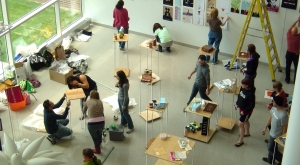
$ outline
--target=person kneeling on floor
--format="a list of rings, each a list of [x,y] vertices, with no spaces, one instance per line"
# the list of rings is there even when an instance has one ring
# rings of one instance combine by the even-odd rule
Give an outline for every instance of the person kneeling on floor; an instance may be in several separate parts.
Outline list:
[[[66,119],[68,115],[69,111],[69,108],[71,104],[69,101],[67,102],[65,110],[63,114],[62,115],[54,113],[53,109],[58,108],[61,106],[65,99],[65,93],[58,103],[54,105],[54,103],[53,102],[48,100],[48,99],[44,101],[43,105],[44,109],[44,123],[46,131],[56,139],[53,140],[57,139],[61,139],[63,137],[68,136],[72,134],[72,129],[71,129],[65,126],[69,123],[69,119]]]

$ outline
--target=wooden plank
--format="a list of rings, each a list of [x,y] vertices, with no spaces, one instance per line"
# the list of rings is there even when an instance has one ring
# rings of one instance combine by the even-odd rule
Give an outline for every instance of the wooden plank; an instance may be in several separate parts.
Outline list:
[[[210,127],[209,131],[208,136],[204,135],[201,135],[201,131],[196,131],[195,133],[189,132],[191,131],[186,131],[185,134],[186,137],[194,139],[199,141],[206,142],[206,143],[209,142],[209,141],[215,132],[216,130],[216,128],[212,127]],[[199,125],[199,123],[196,124]]]
[[[222,117],[220,118],[219,119],[217,123],[217,126],[231,130],[232,130],[232,129],[235,125],[236,124],[236,120],[228,118]]]
[[[156,120],[156,119],[160,118],[160,116],[157,112],[153,111],[148,111],[148,120],[147,117],[147,110],[143,111],[139,113],[141,117],[147,121],[148,122],[153,121],[151,120]]]
[[[67,90],[65,94],[66,94],[66,96],[69,100],[73,100],[77,99],[84,98],[86,97],[84,93],[82,88],[77,88],[75,89]]]
[[[199,47],[198,51],[197,49],[198,54],[200,54],[201,56],[201,54],[205,55],[212,56],[213,54],[216,50],[214,47],[214,50],[208,53],[209,52],[206,52],[202,51],[202,47]]]
[[[147,150],[149,148],[155,139],[156,138],[151,138],[148,142],[146,146]]]

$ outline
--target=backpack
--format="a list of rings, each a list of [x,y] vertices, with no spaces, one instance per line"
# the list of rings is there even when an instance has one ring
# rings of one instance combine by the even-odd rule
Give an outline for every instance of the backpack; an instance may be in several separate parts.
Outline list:
[[[42,53],[42,57],[45,59],[45,65],[48,67],[50,67],[52,63],[54,60],[53,56],[50,52],[45,49]]]
[[[72,69],[73,67],[73,74],[81,73],[82,74],[86,73],[86,72],[88,68],[88,64],[86,60],[84,59],[79,60],[74,62],[69,63],[69,65]]]
[[[34,88],[36,88],[40,87],[41,84],[40,81],[39,81],[34,77],[32,76],[28,78],[28,81],[32,83],[30,84],[32,84]]]
[[[43,57],[41,53],[36,53],[32,54],[29,58],[30,65],[32,69],[36,71],[45,66],[45,61],[46,61],[44,57]]]

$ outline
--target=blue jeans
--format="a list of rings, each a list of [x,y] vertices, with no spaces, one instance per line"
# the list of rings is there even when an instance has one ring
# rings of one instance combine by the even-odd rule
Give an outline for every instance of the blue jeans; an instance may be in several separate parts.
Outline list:
[[[97,148],[99,148],[102,142],[102,133],[104,129],[105,123],[104,121],[102,122],[89,123],[87,124],[88,126],[88,130],[91,136],[94,143],[94,147]]]
[[[129,114],[128,107],[129,103],[129,99],[125,104],[125,108],[126,109],[122,110],[123,100],[121,101],[122,100],[118,100],[119,108],[120,108],[121,118],[121,124],[124,125],[128,124],[128,128],[131,129],[135,128],[134,127],[131,117]]]
[[[119,42],[119,46],[120,48],[124,48],[125,46],[125,42]],[[128,34],[128,28],[124,28],[124,34]],[[119,31],[121,27],[117,27],[118,35],[119,33]]]
[[[214,44],[214,46],[216,49],[216,50],[213,55],[212,62],[212,63],[216,63],[218,59],[218,56],[220,43],[222,39],[222,32],[218,32],[211,30],[210,30],[208,34],[208,44],[209,46],[213,46]],[[206,56],[206,61],[209,62],[210,58],[210,56]]]
[[[273,158],[273,153],[274,155],[274,160],[276,160],[281,163],[282,161],[282,156],[283,156],[281,152],[278,151],[278,147],[275,141],[273,140],[277,139],[270,136],[269,142],[268,145],[268,161],[271,165]],[[274,147],[276,144],[275,151],[274,153]]]
[[[72,130],[69,128],[65,126],[69,123],[69,119],[60,119],[58,120],[57,121],[58,127],[58,131],[55,133],[54,134],[57,139],[61,139],[62,137],[69,136],[72,134]]]
[[[87,96],[86,94],[86,98],[84,98],[80,99],[80,104],[82,115],[83,113],[83,101],[86,101],[90,93],[89,92]],[[96,85],[93,90],[96,90],[97,92],[97,85]]]
[[[187,105],[189,105],[191,101],[192,101],[194,97],[196,97],[198,91],[199,93],[199,94],[202,99],[212,101],[206,94],[206,91],[207,87],[201,87],[195,82],[193,86],[191,94],[188,103],[187,101]]]

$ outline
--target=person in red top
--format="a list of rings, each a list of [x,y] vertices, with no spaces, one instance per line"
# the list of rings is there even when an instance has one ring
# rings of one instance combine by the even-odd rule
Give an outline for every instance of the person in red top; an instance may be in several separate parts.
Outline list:
[[[122,7],[124,6],[124,0],[119,0],[116,5],[113,11],[113,19],[114,17],[113,27],[116,27],[118,31],[118,34],[122,26],[124,29],[124,34],[128,34],[129,24],[128,22],[130,18],[129,18],[127,9]],[[125,50],[125,42],[119,42],[119,46],[120,50]]]
[[[299,58],[300,42],[300,35],[296,26],[295,26],[300,20],[300,16],[297,21],[293,23],[293,24],[290,28],[287,33],[287,43],[286,62],[286,76],[285,81],[288,85],[290,81],[290,70],[292,62],[293,62],[294,66],[294,82],[296,79],[296,75],[298,62]]]
[[[282,88],[282,86],[283,86],[281,82],[279,82],[277,81],[273,83],[273,87],[274,91],[271,96],[272,96],[272,98],[276,96],[281,96],[283,99],[283,107],[287,107],[287,96],[285,92]],[[273,99],[272,102],[268,104],[267,103],[267,107],[270,111],[273,106]]]

